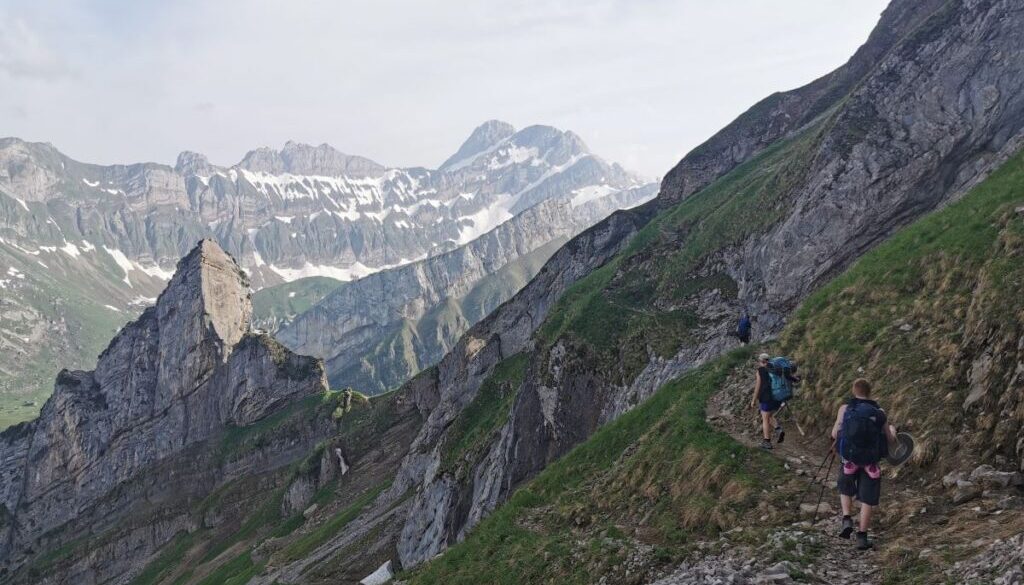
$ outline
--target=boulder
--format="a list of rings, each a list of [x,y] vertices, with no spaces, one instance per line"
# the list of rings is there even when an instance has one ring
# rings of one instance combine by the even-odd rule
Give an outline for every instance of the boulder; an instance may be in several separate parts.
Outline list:
[[[958,483],[964,479],[965,475],[962,471],[954,471],[945,475],[942,479],[942,483],[943,487],[948,489],[955,487]]]
[[[985,464],[977,467],[970,475],[970,480],[987,486],[1005,488],[1013,485],[1015,486],[1024,485],[1024,478],[1021,473],[1017,472],[996,470],[993,466]]]

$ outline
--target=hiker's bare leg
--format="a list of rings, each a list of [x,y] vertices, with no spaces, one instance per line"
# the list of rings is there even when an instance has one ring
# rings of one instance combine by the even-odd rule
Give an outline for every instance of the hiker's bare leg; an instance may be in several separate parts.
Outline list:
[[[861,532],[867,532],[870,524],[873,508],[873,506],[867,505],[862,503],[860,507],[860,515],[859,524]]]
[[[766,440],[770,440],[772,431],[771,420],[771,413],[761,411],[762,422],[763,438]]]
[[[852,504],[853,500],[852,496],[842,495],[841,493],[840,497],[841,505],[842,512],[844,516],[852,516]]]

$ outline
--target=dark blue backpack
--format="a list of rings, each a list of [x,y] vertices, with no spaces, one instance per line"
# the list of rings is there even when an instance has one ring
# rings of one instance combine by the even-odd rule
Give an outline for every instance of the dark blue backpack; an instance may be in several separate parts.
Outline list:
[[[872,402],[861,400],[852,400],[848,403],[841,426],[839,438],[839,454],[844,460],[852,462],[858,465],[867,465],[877,463],[886,455],[886,441],[884,431],[886,420],[886,414]]]
[[[793,389],[790,377],[794,375],[796,371],[796,367],[787,357],[777,357],[772,359],[768,363],[768,369],[771,386],[771,392],[773,400],[780,402],[787,401],[793,397]]]
[[[739,321],[737,328],[737,333],[738,337],[743,338],[748,338],[750,334],[751,330],[751,322],[748,316],[744,315]]]

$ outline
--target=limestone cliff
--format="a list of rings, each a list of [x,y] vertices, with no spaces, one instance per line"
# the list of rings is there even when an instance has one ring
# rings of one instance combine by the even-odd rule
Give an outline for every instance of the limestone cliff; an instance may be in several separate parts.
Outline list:
[[[150,473],[163,461],[229,428],[249,425],[292,402],[327,389],[322,364],[313,358],[295,355],[268,337],[249,332],[251,308],[248,278],[231,257],[211,240],[204,240],[178,263],[176,273],[155,304],[120,332],[101,355],[93,371],[61,371],[55,389],[36,420],[10,428],[0,436],[0,501],[4,509],[0,555],[4,566],[14,566],[39,544],[39,539],[68,524],[113,493],[141,472]],[[136,502],[124,497],[126,509]],[[114,505],[106,514],[118,515]]]

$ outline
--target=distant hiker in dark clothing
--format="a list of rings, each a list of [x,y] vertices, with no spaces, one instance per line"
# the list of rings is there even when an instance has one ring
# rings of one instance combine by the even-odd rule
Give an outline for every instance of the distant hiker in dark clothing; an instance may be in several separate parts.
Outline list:
[[[763,437],[761,448],[768,450],[773,449],[772,442],[773,429],[777,435],[780,443],[784,440],[785,434],[781,426],[775,418],[775,413],[781,408],[782,403],[775,400],[772,395],[772,387],[769,374],[769,365],[770,355],[763,353],[758,357],[753,397],[751,401],[751,407],[758,407],[761,416]]]
[[[866,380],[861,378],[854,381],[852,388],[853,397],[839,409],[831,434],[843,463],[840,468],[837,483],[843,516],[839,536],[848,539],[853,533],[852,507],[854,496],[861,502],[858,530],[856,534],[858,550],[867,550],[873,546],[868,536],[873,508],[879,505],[881,486],[881,471],[878,464],[888,451],[888,445],[896,441],[896,430],[887,423],[887,416],[875,401],[871,399],[872,385]]]
[[[751,338],[752,324],[748,314],[745,311],[738,323],[736,331],[736,335],[741,343],[748,344]]]

